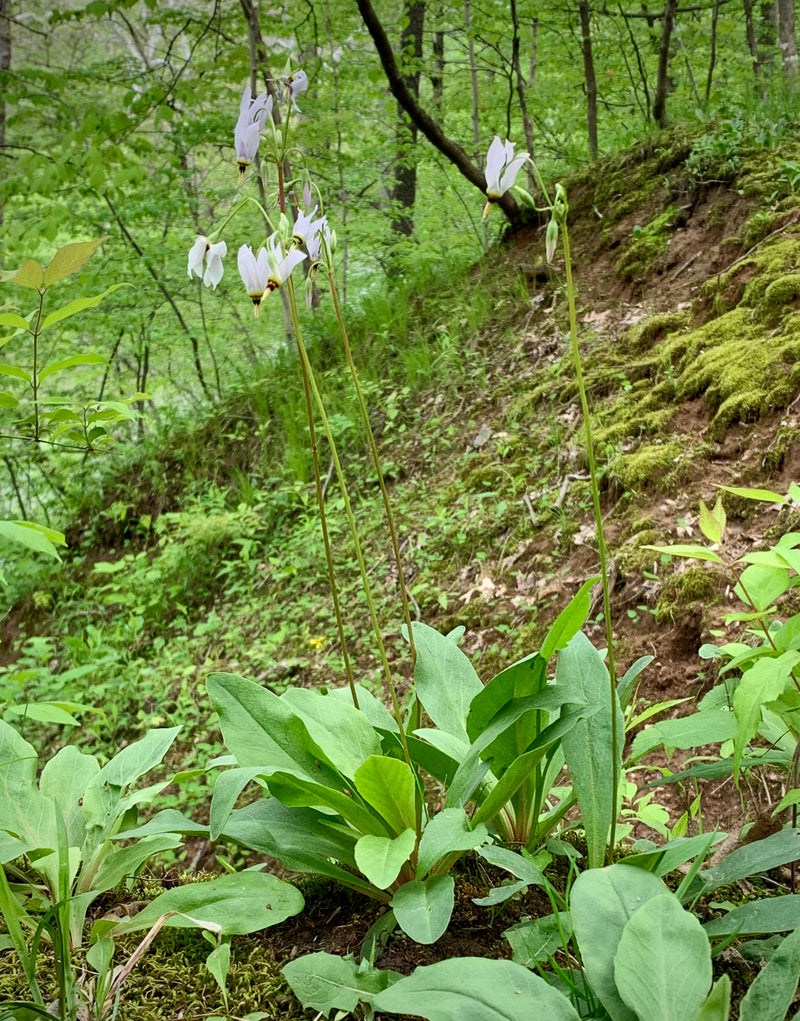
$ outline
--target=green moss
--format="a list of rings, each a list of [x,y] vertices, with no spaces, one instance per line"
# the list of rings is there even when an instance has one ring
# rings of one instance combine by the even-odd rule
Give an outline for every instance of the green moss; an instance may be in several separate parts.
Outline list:
[[[702,565],[690,565],[685,570],[667,577],[663,582],[654,616],[659,621],[674,619],[676,610],[699,604],[705,607],[718,601],[719,597],[718,583],[714,577],[713,571]]]
[[[665,252],[671,237],[676,213],[675,209],[671,207],[652,220],[643,228],[635,229],[633,238],[615,264],[615,272],[622,281],[632,281],[643,278],[653,267],[658,258]]]
[[[680,440],[676,439],[665,443],[643,443],[634,452],[621,454],[613,465],[613,471],[625,489],[636,490],[647,487],[667,488],[681,475],[681,465],[687,446]]]
[[[691,318],[688,309],[683,311],[660,313],[646,318],[629,329],[625,336],[625,342],[630,349],[640,351],[652,345],[654,341],[660,340],[666,335],[675,331],[684,330],[689,325]]]
[[[790,273],[778,277],[767,286],[759,305],[758,312],[768,326],[776,326],[787,312],[787,306],[795,306],[800,298],[800,274]]]

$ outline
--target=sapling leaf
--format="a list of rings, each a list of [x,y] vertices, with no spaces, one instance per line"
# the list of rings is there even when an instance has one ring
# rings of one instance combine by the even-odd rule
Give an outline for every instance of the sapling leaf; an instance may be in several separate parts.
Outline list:
[[[733,767],[734,777],[738,775],[741,760],[747,745],[757,732],[762,704],[771,702],[779,697],[792,674],[792,670],[800,660],[800,651],[788,651],[775,658],[763,657],[745,671],[733,697],[733,705],[737,723],[734,745]]]
[[[724,491],[743,498],[770,503],[787,504],[789,501],[787,497],[765,489],[733,487],[718,484],[718,488]]]
[[[31,375],[17,366],[10,364],[2,363],[0,366],[0,374],[11,376],[11,377],[21,379],[29,383],[32,381]]]
[[[53,325],[88,309],[93,308],[100,304],[106,297],[126,284],[124,282],[112,285],[100,294],[95,296],[75,299],[64,306],[48,314],[42,322],[40,330],[44,331]]]
[[[4,312],[0,312],[0,326],[6,326],[13,327],[30,332],[30,325],[26,319],[17,313]]]
[[[41,290],[44,282],[44,270],[40,263],[32,259],[26,259],[14,276],[11,277],[11,282],[21,286],[27,287],[36,290]]]
[[[449,923],[454,905],[454,881],[451,875],[433,875],[423,881],[417,880],[403,884],[394,895],[390,903],[397,922],[401,929],[416,942],[427,945],[436,942],[446,930]]]
[[[770,607],[775,600],[788,590],[791,584],[789,569],[762,564],[750,564],[742,573],[734,589],[737,596],[745,603],[754,607],[756,611],[763,611]]]
[[[726,524],[726,515],[719,494],[714,507],[711,511],[701,499],[700,503],[699,526],[704,536],[712,543],[721,544]]]
[[[66,546],[66,541],[63,534],[36,524],[32,522],[16,521],[0,521],[0,535],[37,552],[44,553],[57,560],[61,559],[55,544]]]
[[[673,556],[679,556],[689,558],[709,561],[721,564],[724,564],[723,559],[716,553],[702,546],[689,544],[676,544],[667,546],[644,545],[639,548]]]
[[[39,382],[59,371],[81,365],[93,365],[97,364],[108,365],[108,360],[98,353],[89,353],[70,356],[59,360],[50,364],[39,371]]]
[[[77,271],[94,252],[105,237],[101,237],[92,241],[68,243],[59,249],[53,257],[45,273],[45,286],[49,286],[61,279]]]
[[[223,998],[227,1006],[227,994],[226,981],[230,966],[231,954],[230,940],[222,940],[211,952],[206,959],[205,964],[207,969],[217,983],[223,995]]]

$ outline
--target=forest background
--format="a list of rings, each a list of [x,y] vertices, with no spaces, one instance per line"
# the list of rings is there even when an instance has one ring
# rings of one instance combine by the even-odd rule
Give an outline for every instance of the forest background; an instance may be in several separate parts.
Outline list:
[[[508,229],[533,215],[510,198],[483,221],[483,155],[496,134],[531,152],[548,183],[585,170],[598,158],[646,140],[658,149],[662,131],[678,124],[693,138],[686,167],[725,166],[747,144],[767,149],[795,131],[797,62],[793,3],[716,0],[696,4],[564,3],[303,3],[292,6],[104,2],[49,6],[3,0],[0,9],[0,194],[3,337],[3,516],[66,532],[69,570],[11,544],[3,554],[7,615],[0,702],[13,717],[31,699],[58,701],[47,722],[74,723],[77,703],[98,706],[114,695],[102,714],[85,715],[86,739],[112,745],[161,720],[205,720],[208,711],[195,681],[210,666],[238,667],[281,683],[312,665],[318,680],[337,676],[331,614],[311,596],[324,583],[313,503],[311,459],[289,319],[278,292],[258,319],[232,265],[239,244],[261,244],[267,230],[255,204],[236,205],[240,189],[232,132],[244,85],[280,96],[288,78],[302,67],[311,84],[298,98],[297,153],[286,170],[298,198],[309,183],[338,237],[338,287],[386,454],[389,480],[412,470],[390,451],[414,433],[414,400],[445,383],[454,392],[487,376],[492,354],[471,341],[504,306],[482,289],[471,269]],[[412,595],[421,615],[448,610],[449,594],[437,574],[453,555],[485,557],[472,511],[453,512],[454,493],[425,511]],[[327,396],[338,404],[331,425],[347,450],[362,451],[353,399],[343,397],[341,357],[323,283],[300,319]],[[12,316],[31,313],[34,293],[10,281],[29,257],[45,265],[63,244],[99,238],[103,244],[78,272],[52,285],[45,314],[69,305],[70,317],[55,316],[36,352]],[[186,275],[186,257],[195,237],[219,231],[229,246],[225,275],[214,293]],[[526,639],[499,618],[489,660],[509,655]],[[451,424],[414,468],[422,471],[454,443]],[[374,483],[364,468],[361,512],[370,533]],[[35,394],[31,384],[33,358],[53,369]],[[370,652],[358,619],[347,623],[362,654]],[[526,288],[521,276],[508,276],[509,304]],[[491,509],[493,526],[507,508],[501,492]],[[289,597],[272,614],[264,609],[279,590]],[[387,595],[382,611],[396,627],[396,608]],[[532,174],[518,183],[537,193]]]

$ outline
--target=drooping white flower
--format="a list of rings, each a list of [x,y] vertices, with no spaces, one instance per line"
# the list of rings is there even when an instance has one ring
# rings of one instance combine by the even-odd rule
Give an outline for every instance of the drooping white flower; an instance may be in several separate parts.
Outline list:
[[[223,266],[222,259],[227,253],[227,244],[223,241],[211,244],[205,236],[198,236],[189,252],[188,261],[188,274],[190,278],[194,274],[202,279],[205,286],[215,289],[223,277]]]
[[[303,261],[306,257],[305,253],[300,252],[296,249],[291,249],[284,256],[280,241],[275,233],[268,240],[268,249],[267,254],[269,262],[269,272],[267,290],[271,291],[281,286],[289,276],[296,265]]]
[[[329,248],[332,235],[325,216],[313,221],[311,234],[306,239],[306,248],[310,259],[312,263],[319,263],[321,256],[321,251],[323,240]]]
[[[240,113],[235,129],[235,148],[240,174],[244,174],[247,166],[251,164],[258,150],[260,135],[266,121],[271,113],[273,102],[272,97],[265,92],[253,100],[249,84],[244,91],[240,105]]]
[[[296,102],[296,97],[301,93],[306,91],[309,83],[307,74],[304,70],[299,70],[286,79],[288,93],[292,103],[292,107],[296,112],[301,113]]]
[[[299,212],[293,228],[293,238],[298,244],[307,243],[313,231],[314,225],[314,216],[317,211],[318,206],[315,205],[310,213],[303,212]]]
[[[487,203],[483,213],[486,216],[492,202],[497,200],[503,196],[513,184],[519,171],[529,157],[529,153],[524,152],[514,157],[515,144],[507,140],[503,143],[499,136],[495,136],[488,151],[485,170]]]
[[[267,288],[270,268],[267,252],[265,248],[260,248],[256,257],[250,245],[241,245],[238,254],[238,266],[241,277],[249,296],[252,299],[256,316],[258,316],[260,303]]]

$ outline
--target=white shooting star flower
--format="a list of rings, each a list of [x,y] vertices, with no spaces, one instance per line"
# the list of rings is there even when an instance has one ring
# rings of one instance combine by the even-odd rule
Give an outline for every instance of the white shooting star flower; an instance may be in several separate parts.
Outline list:
[[[267,289],[270,267],[266,249],[261,247],[256,257],[250,245],[241,245],[238,254],[238,266],[241,277],[249,296],[253,302],[255,315],[258,316],[260,304],[264,294]]]
[[[235,129],[235,148],[240,174],[244,174],[247,166],[251,164],[255,157],[258,150],[260,135],[266,121],[271,113],[273,102],[272,97],[265,92],[253,100],[249,84],[244,91],[240,105],[240,113]]]
[[[299,212],[293,228],[293,239],[299,244],[305,243],[307,244],[315,229],[315,222],[313,218],[317,211],[318,207],[316,204],[310,213],[303,212]]]
[[[483,214],[484,218],[488,213],[492,203],[502,197],[514,184],[517,174],[529,157],[529,152],[524,152],[515,157],[515,144],[507,140],[503,143],[499,136],[495,136],[488,151],[485,170],[487,202]]]
[[[292,249],[283,255],[282,247],[277,235],[273,234],[268,240],[269,277],[266,290],[271,291],[281,286],[289,276],[296,265],[303,261],[306,257],[305,253],[300,252],[296,249]]]
[[[211,245],[205,236],[198,236],[189,252],[188,261],[188,274],[190,278],[194,274],[202,279],[205,286],[215,289],[223,277],[223,268],[222,259],[227,253],[227,244],[223,241]]]
[[[288,96],[291,100],[293,110],[300,114],[296,101],[296,97],[307,90],[309,84],[308,77],[305,71],[300,70],[285,80],[288,92]]]

